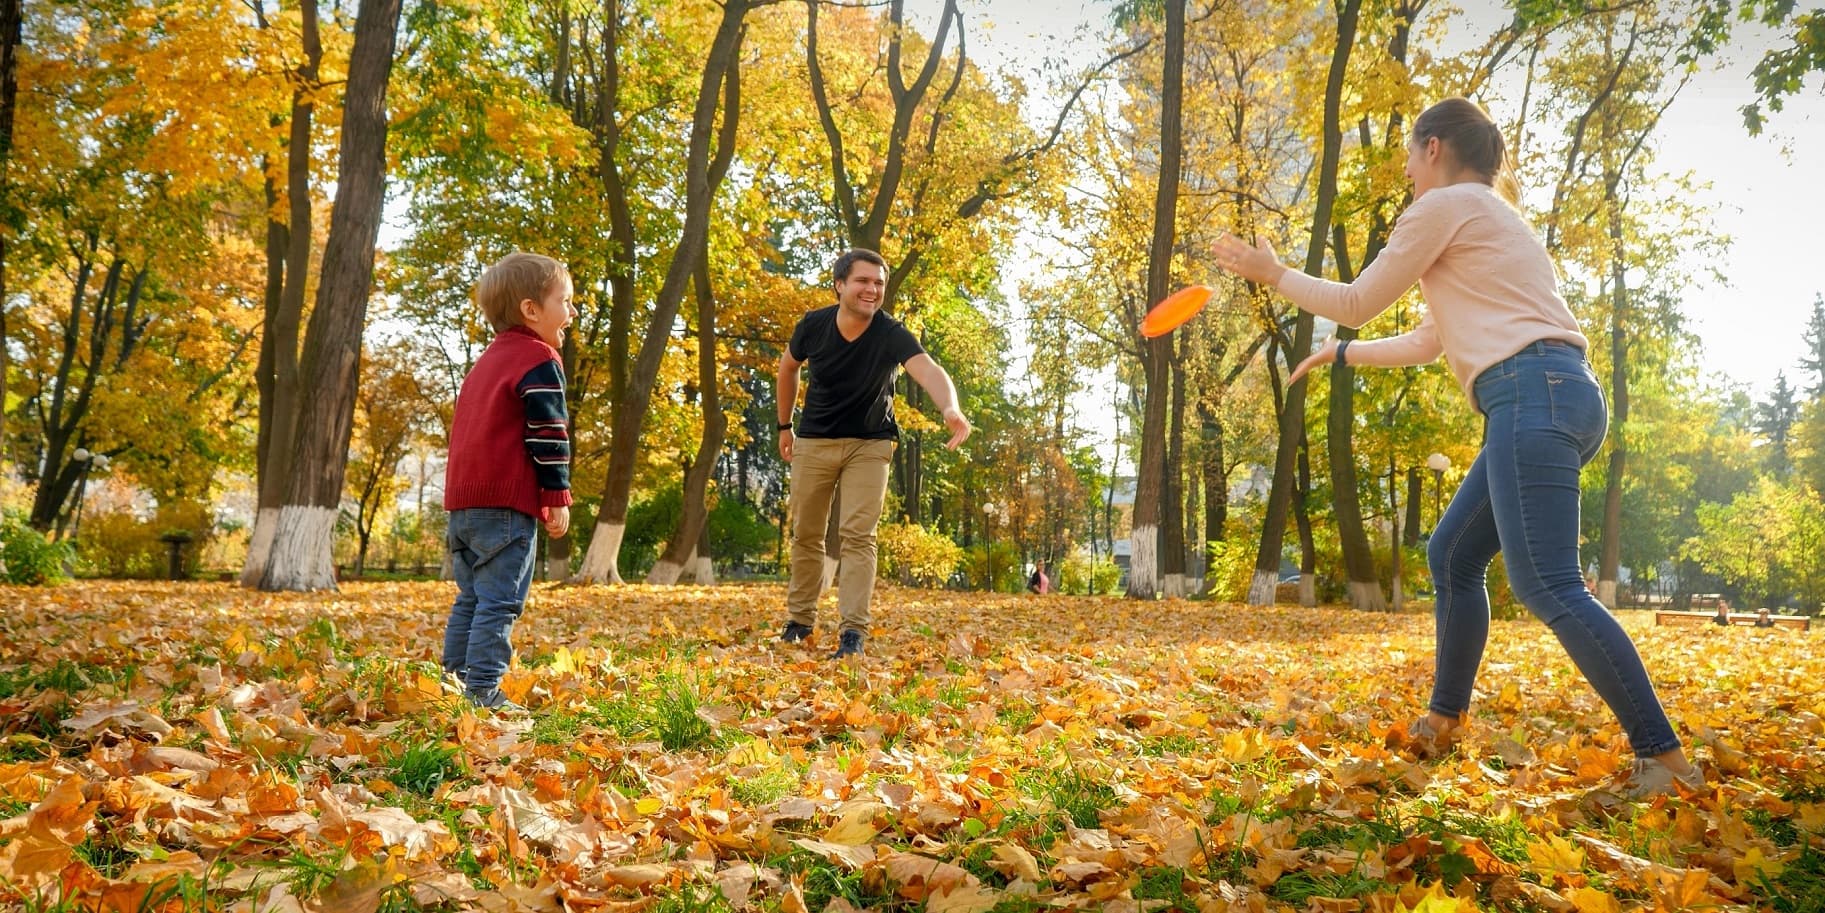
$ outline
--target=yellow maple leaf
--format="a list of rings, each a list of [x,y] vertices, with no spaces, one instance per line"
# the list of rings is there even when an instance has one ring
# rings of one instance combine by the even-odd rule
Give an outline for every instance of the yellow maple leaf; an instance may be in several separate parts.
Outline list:
[[[1566,896],[1572,903],[1578,913],[1620,913],[1621,907],[1616,898],[1608,893],[1591,887],[1582,887],[1570,891]]]
[[[1526,847],[1529,859],[1528,872],[1547,877],[1577,873],[1583,869],[1585,861],[1585,851],[1564,838],[1549,834],[1542,840],[1530,842]]]
[[[1734,873],[1739,884],[1749,884],[1757,882],[1764,878],[1771,879],[1780,875],[1784,869],[1784,865],[1777,860],[1766,857],[1760,847],[1750,847],[1747,852],[1733,862]]]

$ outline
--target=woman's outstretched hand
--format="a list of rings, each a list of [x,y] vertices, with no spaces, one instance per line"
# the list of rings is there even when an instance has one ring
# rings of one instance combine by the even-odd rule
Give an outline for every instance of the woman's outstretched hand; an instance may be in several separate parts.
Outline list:
[[[1298,364],[1290,374],[1287,381],[1289,385],[1297,381],[1317,366],[1334,362],[1338,341],[1333,338],[1326,340],[1320,348]]]
[[[1275,285],[1287,268],[1281,262],[1275,250],[1266,239],[1258,235],[1254,247],[1232,234],[1226,232],[1215,243],[1213,252],[1219,266],[1257,284],[1271,286]]]

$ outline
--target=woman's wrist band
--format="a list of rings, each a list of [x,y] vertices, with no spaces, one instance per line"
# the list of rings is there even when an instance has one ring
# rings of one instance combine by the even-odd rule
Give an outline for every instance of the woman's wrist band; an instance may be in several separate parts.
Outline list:
[[[1351,341],[1349,340],[1344,340],[1339,342],[1335,351],[1334,362],[1336,366],[1343,366],[1347,365],[1346,356],[1346,350]]]

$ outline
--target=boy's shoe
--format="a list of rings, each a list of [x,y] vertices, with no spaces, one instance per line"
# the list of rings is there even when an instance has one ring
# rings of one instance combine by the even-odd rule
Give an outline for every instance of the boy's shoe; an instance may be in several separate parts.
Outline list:
[[[1616,792],[1623,798],[1631,800],[1643,800],[1662,795],[1675,795],[1681,786],[1690,791],[1703,791],[1707,784],[1701,769],[1695,763],[1685,775],[1676,774],[1669,766],[1654,758],[1636,758],[1628,778]]]
[[[1463,727],[1461,723],[1441,730],[1433,724],[1429,716],[1421,716],[1409,725],[1403,738],[1398,734],[1391,734],[1388,740],[1390,748],[1404,748],[1417,760],[1424,761],[1441,757],[1452,749]]]
[[[831,655],[831,659],[841,659],[852,656],[859,656],[863,655],[864,633],[858,630],[846,630],[841,633],[838,649]]]
[[[500,714],[525,714],[530,712],[528,708],[510,700],[501,692],[497,688],[485,695],[477,695],[473,693],[468,694],[470,702],[480,708],[490,710]]]
[[[787,643],[797,643],[802,642],[809,638],[814,630],[812,626],[789,620],[780,636],[780,640]]]

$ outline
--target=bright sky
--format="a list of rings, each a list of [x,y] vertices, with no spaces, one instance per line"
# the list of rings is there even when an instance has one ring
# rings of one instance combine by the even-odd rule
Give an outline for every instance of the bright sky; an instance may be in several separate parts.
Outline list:
[[[1815,294],[1825,291],[1825,276],[1815,267],[1822,235],[1817,222],[1825,211],[1825,90],[1816,76],[1802,94],[1788,98],[1784,112],[1772,116],[1762,137],[1749,138],[1736,111],[1752,97],[1748,68],[1773,38],[1762,35],[1739,38],[1737,45],[1697,77],[1668,111],[1658,142],[1658,162],[1668,173],[1692,172],[1713,186],[1703,201],[1716,205],[1718,230],[1734,239],[1719,269],[1729,279],[1728,287],[1692,290],[1683,307],[1702,343],[1701,366],[1711,375],[1749,385],[1758,399],[1767,393],[1781,370],[1796,381],[1803,347],[1802,332]],[[1022,75],[1037,94],[1046,83],[1037,74],[1046,61],[1066,61],[1074,67],[1099,59],[1104,50],[1095,33],[1107,27],[1112,3],[1075,0],[979,0],[964,3],[971,55],[986,68]],[[1487,35],[1507,17],[1493,0],[1471,0],[1467,41]],[[924,31],[941,5],[937,0],[913,0],[910,17]]]

